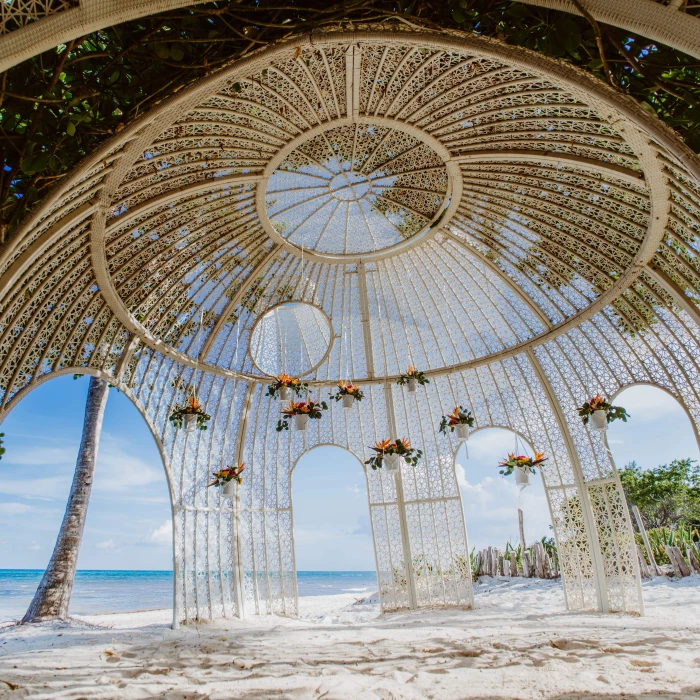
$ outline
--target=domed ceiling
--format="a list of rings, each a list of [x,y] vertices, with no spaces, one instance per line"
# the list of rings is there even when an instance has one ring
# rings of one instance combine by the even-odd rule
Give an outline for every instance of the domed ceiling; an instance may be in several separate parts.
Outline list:
[[[271,308],[286,302],[306,302],[330,321],[329,346],[321,364],[306,363],[308,380],[368,379],[397,375],[410,364],[425,370],[462,367],[480,358],[501,355],[584,314],[626,284],[649,234],[650,201],[639,133],[605,99],[579,94],[570,71],[560,80],[500,60],[407,35],[381,39],[359,34],[354,42],[327,35],[311,43],[269,51],[198,86],[149,125],[151,136],[113,196],[104,239],[108,272],[122,306],[145,332],[204,364],[265,377],[249,351],[252,329]],[[300,325],[295,351],[319,358],[318,322]],[[269,367],[280,368],[285,333],[266,333],[279,346]]]

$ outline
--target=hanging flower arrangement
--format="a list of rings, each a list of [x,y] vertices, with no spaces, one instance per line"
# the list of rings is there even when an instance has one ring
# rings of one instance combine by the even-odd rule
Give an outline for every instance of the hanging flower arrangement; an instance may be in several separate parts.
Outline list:
[[[241,462],[240,464],[234,467],[230,466],[212,473],[213,481],[208,487],[222,487],[233,482],[240,484],[242,483],[242,472],[246,464]]]
[[[504,468],[499,473],[504,476],[508,476],[514,472],[516,484],[521,487],[525,487],[530,485],[530,477],[536,473],[535,467],[539,466],[545,463],[548,459],[543,453],[535,451],[534,458],[524,455],[517,455],[511,452],[508,457],[500,462],[499,466]]]
[[[283,373],[276,378],[275,383],[268,385],[266,395],[275,398],[279,397],[283,402],[291,399],[292,394],[299,396],[305,395],[308,391],[308,384],[301,382],[299,378],[295,378]]]
[[[375,443],[374,447],[369,448],[376,453],[364,462],[374,470],[382,467],[386,462],[387,470],[391,472],[398,470],[400,459],[403,458],[409,465],[416,466],[423,455],[422,451],[411,447],[410,442],[406,437],[395,441],[385,440]]]
[[[418,370],[412,366],[408,366],[406,373],[400,375],[397,381],[397,385],[408,385],[408,391],[412,393],[416,391],[417,385],[424,385],[430,383],[430,380],[425,376],[424,372]]]
[[[213,481],[208,487],[220,487],[222,497],[232,497],[235,492],[235,484],[242,484],[242,474],[245,464],[241,463],[234,467],[230,466],[212,473]]]
[[[446,435],[448,428],[451,433],[456,431],[458,440],[466,440],[468,437],[468,429],[474,426],[475,420],[470,410],[467,409],[462,406],[456,406],[451,414],[443,415],[438,431]]]
[[[290,401],[286,409],[282,411],[284,418],[279,420],[276,429],[279,433],[283,430],[289,430],[289,423],[292,419],[296,430],[304,432],[307,427],[309,419],[313,419],[318,420],[322,418],[322,411],[328,409],[328,405],[325,401],[317,402],[307,399],[307,401],[296,402]]]
[[[595,431],[605,431],[608,424],[619,419],[626,423],[629,415],[623,407],[612,406],[607,400],[598,394],[590,398],[578,409],[578,413],[585,425],[590,424],[591,429]]]
[[[209,414],[205,413],[202,406],[198,401],[194,394],[188,398],[187,402],[184,406],[176,405],[169,418],[174,428],[179,429],[183,427],[184,420],[187,432],[191,432],[196,428],[203,430],[207,430],[207,423],[211,417]]]
[[[335,393],[330,393],[330,398],[337,402],[342,400],[344,408],[351,408],[355,401],[361,401],[365,395],[360,388],[350,384],[346,384],[343,380],[337,383],[338,389]]]

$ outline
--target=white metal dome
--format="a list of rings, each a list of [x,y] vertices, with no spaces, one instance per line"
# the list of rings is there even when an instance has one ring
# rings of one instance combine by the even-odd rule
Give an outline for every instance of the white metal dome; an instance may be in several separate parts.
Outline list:
[[[480,426],[507,426],[553,457],[543,474],[561,558],[568,606],[581,609],[642,611],[636,556],[620,482],[600,436],[586,432],[574,408],[593,390],[613,393],[626,384],[645,380],[668,388],[698,421],[698,240],[700,224],[700,168],[697,158],[656,118],[585,73],[526,51],[472,36],[371,26],[362,31],[316,32],[261,51],[197,83],[126,129],[95,155],[27,221],[2,257],[3,331],[2,391],[4,412],[43,379],[77,369],[107,376],[129,393],[146,416],[162,448],[173,497],[176,531],[177,620],[240,613],[246,605],[293,614],[296,609],[290,480],[298,456],[319,443],[342,444],[364,461],[373,440],[405,434],[426,453],[423,464],[398,476],[367,472],[383,609],[429,605],[471,605],[471,576],[461,564],[469,554],[453,462],[455,445],[435,432],[440,413],[459,403],[471,407]],[[263,391],[277,369],[306,373],[314,396],[323,398],[339,378],[364,386],[367,398],[349,414],[335,406],[303,442],[274,431],[280,408]],[[183,382],[195,383],[213,422],[208,434],[189,437],[173,431],[166,418]],[[242,459],[248,464],[239,503],[227,504],[205,488],[211,468]],[[415,397],[393,383],[409,364],[424,370],[432,383]],[[260,319],[289,302],[299,311],[265,329]],[[292,337],[299,368],[287,366],[285,338]]]

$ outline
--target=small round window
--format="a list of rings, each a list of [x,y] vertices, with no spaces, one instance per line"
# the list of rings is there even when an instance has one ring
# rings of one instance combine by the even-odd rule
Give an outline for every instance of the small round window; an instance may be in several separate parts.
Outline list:
[[[254,363],[262,372],[271,376],[277,376],[282,373],[292,376],[302,376],[315,370],[326,358],[330,348],[332,336],[330,321],[324,312],[317,307],[307,303],[297,302],[287,302],[269,309],[258,321],[253,329],[250,342],[250,354]]]

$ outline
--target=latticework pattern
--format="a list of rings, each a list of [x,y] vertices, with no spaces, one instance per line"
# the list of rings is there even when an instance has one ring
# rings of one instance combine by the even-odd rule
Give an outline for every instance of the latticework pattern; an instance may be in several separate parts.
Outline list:
[[[354,32],[332,31],[301,37],[257,53],[196,84],[116,136],[30,217],[0,258],[0,418],[34,387],[57,374],[78,371],[106,377],[129,395],[146,418],[160,448],[171,491],[174,517],[175,623],[255,612],[295,615],[297,608],[291,487],[293,470],[301,455],[319,444],[341,445],[364,463],[375,440],[405,436],[425,454],[416,468],[403,465],[398,475],[365,470],[383,610],[427,606],[472,607],[469,547],[454,466],[457,443],[437,432],[440,415],[457,404],[471,407],[478,427],[508,427],[551,458],[543,472],[569,609],[643,612],[631,525],[617,473],[602,438],[583,428],[575,407],[596,390],[611,395],[639,381],[664,387],[686,407],[696,429],[700,418],[700,264],[700,163],[676,138],[647,113],[605,86],[568,66],[476,37],[370,27]],[[281,406],[264,388],[280,372],[304,376],[314,400],[325,400],[339,379],[362,385],[366,398],[347,411],[337,402],[304,434],[275,430]],[[212,422],[204,434],[173,430],[167,415],[193,386]],[[232,501],[207,488],[211,470],[244,460],[244,482]],[[415,394],[394,383],[410,364],[425,371],[432,382]]]
[[[4,0],[0,5],[0,34],[4,34],[12,31],[29,23],[79,5],[78,0]]]

